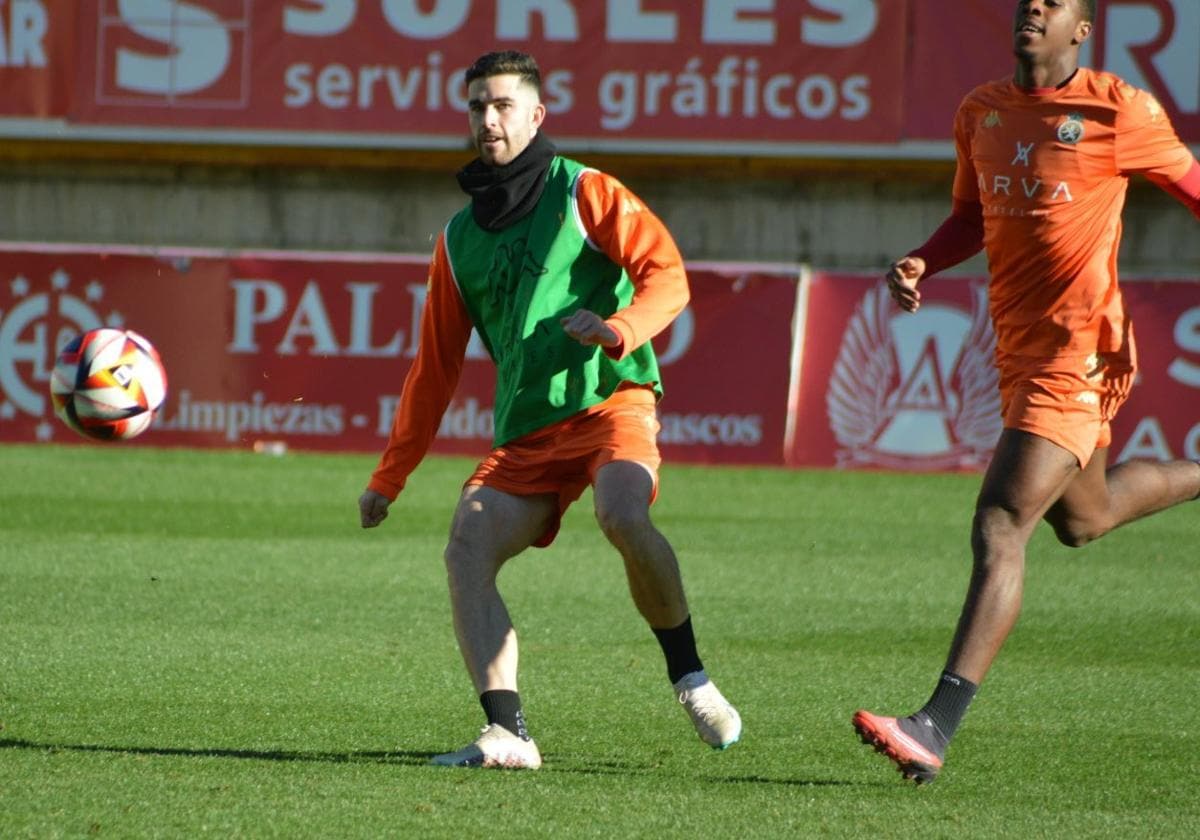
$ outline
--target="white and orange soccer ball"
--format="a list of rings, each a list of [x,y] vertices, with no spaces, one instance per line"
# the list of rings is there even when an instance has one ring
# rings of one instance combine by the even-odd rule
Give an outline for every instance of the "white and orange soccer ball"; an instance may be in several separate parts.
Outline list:
[[[146,338],[131,330],[100,328],[86,332],[72,340],[59,354],[50,381],[50,390],[55,412],[65,424],[86,437],[102,440],[118,440],[136,437],[147,429],[165,399],[167,384],[166,373],[158,352]]]

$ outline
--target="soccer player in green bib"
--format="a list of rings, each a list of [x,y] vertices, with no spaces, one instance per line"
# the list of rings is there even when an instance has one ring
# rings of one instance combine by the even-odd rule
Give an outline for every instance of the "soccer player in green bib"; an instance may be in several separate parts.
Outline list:
[[[434,247],[417,356],[406,378],[387,446],[359,502],[362,527],[377,527],[431,444],[459,379],[471,330],[475,329],[497,367],[493,448],[467,480],[456,509],[445,554],[456,638],[488,723],[478,738],[463,748],[432,759],[438,765],[537,769],[541,753],[528,733],[518,691],[518,639],[495,580],[504,563],[530,546],[547,547],[556,536],[563,512],[591,484],[599,528],[622,556],[633,600],[660,643],[674,692],[704,743],[722,750],[740,738],[741,718],[704,672],[674,551],[648,515],[658,487],[657,402],[663,392],[651,338],[666,328],[687,304],[689,292],[681,255],[666,227],[633,193],[612,177],[559,155],[540,129],[545,116],[539,67],[530,55],[507,50],[483,55],[466,71],[470,132],[479,156],[458,173],[458,182],[471,201],[447,225]]]

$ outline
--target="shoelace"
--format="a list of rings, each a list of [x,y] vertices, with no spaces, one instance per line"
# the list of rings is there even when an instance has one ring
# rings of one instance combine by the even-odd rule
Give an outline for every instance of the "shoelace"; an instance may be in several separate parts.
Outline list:
[[[692,699],[690,709],[706,720],[719,716],[724,712],[725,703],[720,702],[712,693],[706,692],[696,697],[697,690],[679,692],[679,700],[681,704],[688,705],[688,699]]]

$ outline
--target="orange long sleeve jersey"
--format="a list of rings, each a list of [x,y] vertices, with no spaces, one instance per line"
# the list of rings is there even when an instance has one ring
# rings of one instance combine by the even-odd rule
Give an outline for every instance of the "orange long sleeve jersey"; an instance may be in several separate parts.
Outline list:
[[[632,302],[605,321],[620,337],[621,345],[607,352],[620,360],[665,329],[684,308],[690,296],[681,254],[665,225],[630,190],[609,174],[587,169],[579,176],[575,191],[577,220],[590,244],[626,270],[635,289]],[[444,233],[438,236],[430,266],[427,297],[422,315],[418,351],[404,383],[387,444],[367,488],[394,500],[431,445],[460,378],[466,350],[473,326],[450,267]]]

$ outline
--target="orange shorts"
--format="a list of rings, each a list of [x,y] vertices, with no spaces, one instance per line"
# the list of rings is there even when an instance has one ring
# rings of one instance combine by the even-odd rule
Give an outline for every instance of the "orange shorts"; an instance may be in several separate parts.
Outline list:
[[[1049,358],[1022,357],[997,351],[997,365],[999,369],[1001,405],[1004,427],[1029,432],[1050,441],[1074,454],[1081,467],[1086,467],[1095,450],[1109,446],[1112,440],[1111,421],[1128,396],[1136,374],[1136,361],[1131,347],[1127,344],[1125,350],[1115,353]]]
[[[558,514],[534,546],[548,547],[558,533],[563,513],[595,479],[597,471],[606,464],[618,460],[635,462],[645,466],[653,481],[652,502],[657,493],[661,457],[657,445],[658,422],[654,392],[647,388],[633,387],[619,390],[605,401],[573,416],[493,449],[463,486],[483,485],[514,495],[557,494]]]

